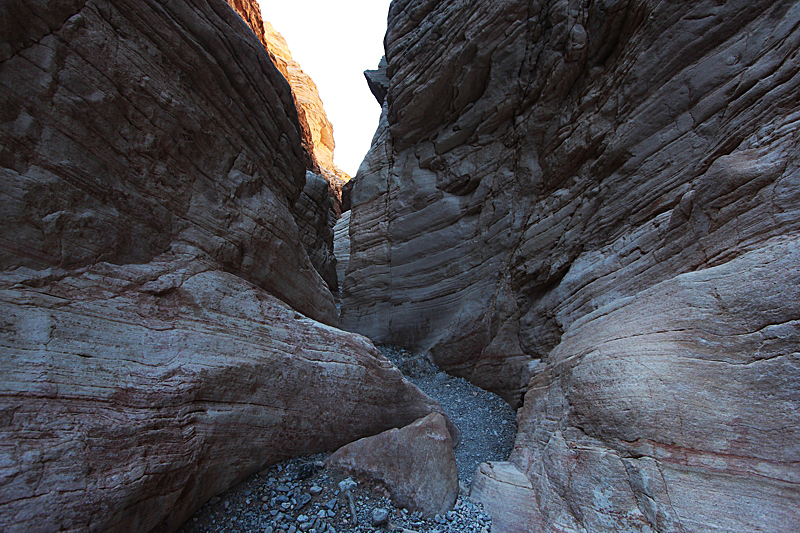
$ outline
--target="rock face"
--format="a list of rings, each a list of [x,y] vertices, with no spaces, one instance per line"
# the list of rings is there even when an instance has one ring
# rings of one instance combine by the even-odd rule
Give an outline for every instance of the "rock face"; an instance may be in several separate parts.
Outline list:
[[[333,162],[334,146],[333,128],[325,112],[316,85],[293,58],[285,40],[268,21],[265,25],[265,38],[270,56],[291,86],[299,117],[305,146],[311,156],[312,162],[311,170],[324,176],[329,183],[340,213],[341,188],[351,177],[337,167]]]
[[[302,246],[293,213],[306,181],[301,132],[289,86],[245,23],[221,0],[186,2],[100,0],[48,2],[10,0],[0,6],[5,29],[0,44],[0,189],[4,196],[0,256],[0,530],[10,532],[47,531],[173,531],[207,499],[270,463],[290,456],[336,448],[349,441],[409,423],[440,407],[407,382],[363,337],[333,329],[337,319],[333,298]]]
[[[367,478],[386,487],[396,505],[431,516],[451,510],[458,496],[458,473],[453,447],[454,442],[448,429],[446,418],[438,413],[433,413],[401,429],[393,429],[372,437],[368,437],[349,444],[335,452],[328,460],[328,464]]]
[[[530,1],[484,2],[397,0],[392,4],[385,42],[389,85],[380,126],[352,190],[351,257],[343,287],[342,322],[346,328],[430,354],[441,367],[501,394],[516,406],[526,392],[511,466],[527,477],[537,505],[530,521],[498,520],[527,526],[506,531],[776,531],[800,520],[800,483],[794,467],[800,459],[799,320],[800,139],[797,134],[800,114],[800,4],[786,1]]]
[[[299,237],[307,252],[312,264],[326,282],[331,292],[335,294],[339,293],[338,270],[337,261],[334,255],[334,226],[337,222],[333,207],[333,202],[329,194],[329,184],[321,175],[306,171],[306,182],[300,197],[295,205],[295,218],[299,231]]]
[[[334,206],[337,216],[342,212],[341,203],[341,188],[350,180],[350,176],[335,165],[333,159],[335,146],[332,125],[328,119],[315,83],[292,57],[289,47],[282,35],[268,22],[263,21],[260,7],[256,0],[226,0],[248,24],[268,51],[273,62],[290,84],[302,131],[303,144],[310,159],[307,163],[307,170],[321,175],[328,181],[331,195],[334,200]]]
[[[337,278],[340,282],[344,279],[346,270],[349,262],[350,252],[350,237],[349,232],[351,211],[345,211],[336,223],[334,227],[334,238],[333,249],[336,261],[336,268]]]
[[[368,70],[364,72],[368,85],[372,93],[382,106],[385,101],[387,93],[388,95],[389,80],[387,76],[387,66],[386,58],[382,57],[376,70]]]

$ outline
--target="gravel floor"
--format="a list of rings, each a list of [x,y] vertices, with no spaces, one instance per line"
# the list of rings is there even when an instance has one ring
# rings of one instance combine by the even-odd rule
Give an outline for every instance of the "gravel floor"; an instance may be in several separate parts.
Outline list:
[[[515,412],[508,404],[495,394],[485,391],[461,378],[457,378],[440,371],[437,367],[419,355],[414,355],[402,348],[392,346],[380,345],[379,350],[397,366],[410,381],[441,404],[446,412],[461,431],[461,442],[455,451],[461,482],[469,488],[474,472],[480,463],[488,461],[505,461],[511,453],[516,435]]]
[[[396,364],[411,381],[440,403],[462,432],[461,443],[455,451],[462,490],[454,510],[443,516],[425,518],[394,506],[380,487],[360,484],[352,491],[356,507],[357,523],[351,518],[348,501],[340,488],[340,482],[349,479],[343,471],[323,467],[328,454],[297,458],[274,465],[252,476],[227,492],[211,499],[183,525],[179,533],[333,533],[356,532],[360,533],[392,531],[406,533],[490,533],[491,518],[482,511],[482,505],[466,500],[466,493],[478,463],[508,459],[515,436],[515,415],[513,410],[497,396],[442,372],[423,358],[398,347],[378,346],[382,353]]]

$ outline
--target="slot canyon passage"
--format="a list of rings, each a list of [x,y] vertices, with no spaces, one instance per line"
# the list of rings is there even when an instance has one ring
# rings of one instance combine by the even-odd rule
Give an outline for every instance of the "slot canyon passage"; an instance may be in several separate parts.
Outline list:
[[[384,60],[365,76],[383,111],[371,147],[353,180],[333,165],[333,131],[312,85],[254,0],[4,0],[0,5],[0,168],[2,199],[0,262],[0,530],[7,532],[189,531],[194,521],[211,531],[409,531],[743,533],[797,531],[800,513],[800,2],[783,0],[394,0],[388,12]],[[475,441],[486,455],[464,460]],[[353,526],[349,508],[369,512]],[[241,514],[223,523],[223,517],[241,503]]]

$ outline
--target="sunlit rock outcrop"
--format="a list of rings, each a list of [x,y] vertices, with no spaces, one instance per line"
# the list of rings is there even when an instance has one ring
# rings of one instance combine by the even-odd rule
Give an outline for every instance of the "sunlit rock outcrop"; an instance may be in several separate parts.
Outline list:
[[[273,62],[278,68],[290,85],[300,121],[303,144],[310,158],[306,169],[323,176],[328,181],[331,195],[334,200],[334,208],[337,215],[341,213],[341,190],[343,185],[350,180],[350,176],[334,164],[334,146],[333,127],[329,120],[325,111],[315,83],[292,57],[289,47],[282,35],[268,22],[264,22],[258,3],[254,0],[226,0],[250,26],[267,49]]]
[[[299,197],[308,184],[301,129],[290,88],[248,26],[224,1],[97,0],[48,2],[9,0],[0,5],[4,31],[0,39],[0,188],[3,198],[0,250],[0,530],[6,532],[55,531],[175,531],[205,500],[272,462],[294,455],[333,449],[349,441],[408,423],[441,408],[406,381],[363,337],[339,331],[333,296],[309,259],[295,221]]]
[[[800,126],[800,4],[787,1],[533,1],[483,2],[395,0],[385,41],[389,84],[380,125],[352,190],[351,257],[343,287],[342,322],[347,329],[426,353],[443,368],[503,395],[520,409],[518,442],[508,465],[494,465],[477,485],[507,531],[777,531],[800,521],[800,488],[795,466],[800,460],[799,321]],[[508,501],[528,501],[533,506],[516,516]],[[502,483],[511,483],[512,498],[503,499]]]

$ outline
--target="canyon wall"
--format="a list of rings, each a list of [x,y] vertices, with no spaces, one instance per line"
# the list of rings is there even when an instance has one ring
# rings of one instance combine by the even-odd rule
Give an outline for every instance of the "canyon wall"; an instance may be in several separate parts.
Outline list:
[[[427,354],[440,366],[500,394],[520,409],[518,441],[509,463],[484,467],[473,491],[494,511],[496,531],[722,531],[726,532],[781,531],[800,521],[800,432],[800,284],[800,59],[800,3],[782,0],[737,1],[553,0],[490,2],[395,0],[390,9],[386,45],[388,87],[378,132],[353,184],[350,259],[343,285],[342,325],[380,342],[396,343]]]
[[[333,296],[306,253],[295,218],[310,210],[299,201],[307,182],[302,130],[289,86],[253,32],[224,1],[165,2],[158,0],[10,0],[0,5],[4,31],[0,43],[0,188],[3,198],[0,244],[0,530],[10,532],[49,531],[174,531],[206,500],[268,464],[292,456],[334,449],[349,441],[411,422],[441,408],[409,383],[364,337],[339,331]]]
[[[331,184],[331,191],[335,200],[341,201],[341,188],[351,177],[335,165],[333,160],[334,148],[333,126],[328,119],[315,83],[293,58],[287,43],[281,34],[268,22],[264,22],[259,4],[253,0],[226,0],[248,24],[267,50],[273,62],[281,72],[290,85],[300,121],[303,144],[310,158],[307,169],[323,176]],[[337,204],[337,215],[340,211],[341,206]]]
[[[270,23],[266,21],[265,26],[264,40],[272,60],[290,84],[301,124],[304,145],[311,158],[310,170],[323,176],[329,183],[337,214],[341,213],[341,188],[350,180],[350,176],[336,166],[333,161],[334,147],[333,127],[327,117],[315,83],[292,57],[290,50],[284,38]]]

